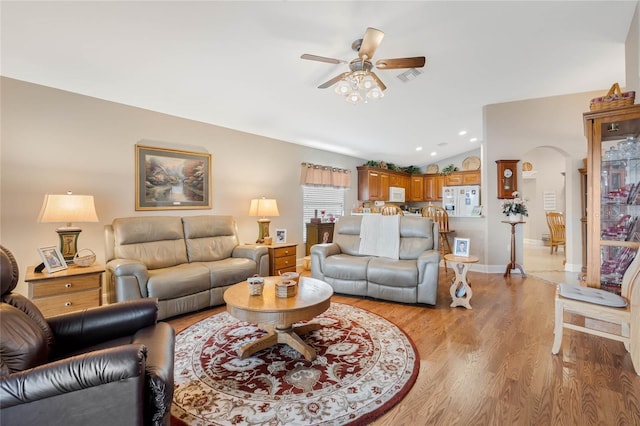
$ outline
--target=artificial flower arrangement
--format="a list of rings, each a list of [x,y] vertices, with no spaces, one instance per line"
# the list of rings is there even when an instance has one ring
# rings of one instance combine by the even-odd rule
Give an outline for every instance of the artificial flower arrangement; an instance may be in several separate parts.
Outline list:
[[[514,214],[521,214],[528,217],[528,211],[526,206],[525,201],[517,190],[512,193],[513,199],[502,200],[501,204],[502,212],[507,216]]]

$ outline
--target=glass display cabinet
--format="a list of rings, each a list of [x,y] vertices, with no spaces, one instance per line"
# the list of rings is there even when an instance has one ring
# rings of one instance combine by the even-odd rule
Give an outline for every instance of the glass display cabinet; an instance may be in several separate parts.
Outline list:
[[[619,293],[623,275],[640,246],[640,105],[584,113],[585,132],[588,140],[587,179],[587,271],[586,284],[591,287],[600,287]]]

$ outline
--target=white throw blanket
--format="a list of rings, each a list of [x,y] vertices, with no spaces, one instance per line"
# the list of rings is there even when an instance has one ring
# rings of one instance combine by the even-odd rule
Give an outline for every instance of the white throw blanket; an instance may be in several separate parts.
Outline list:
[[[361,224],[359,254],[370,255],[385,257],[395,259],[399,259],[400,219],[400,215],[364,215]]]

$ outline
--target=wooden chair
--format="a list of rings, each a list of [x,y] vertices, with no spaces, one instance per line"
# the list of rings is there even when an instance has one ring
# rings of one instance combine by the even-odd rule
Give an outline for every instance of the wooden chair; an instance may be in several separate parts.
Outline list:
[[[452,253],[448,235],[456,231],[449,229],[448,214],[443,207],[429,205],[424,207],[421,212],[422,216],[430,218],[439,225],[439,245],[446,272],[447,268],[446,260],[444,260],[444,256],[449,253]]]
[[[565,233],[565,220],[563,212],[546,212],[546,218],[550,233],[550,252],[553,253],[555,247],[556,254],[559,246],[563,246],[563,249],[566,250]]]
[[[555,315],[554,340],[551,353],[557,354],[561,348],[564,328],[575,330],[623,342],[630,355],[636,373],[640,376],[640,282],[640,249],[623,276],[620,296],[605,290],[568,284],[559,284],[557,290],[555,298]],[[592,328],[588,325],[596,325],[588,319],[619,325],[620,333],[616,333],[617,327],[612,332],[602,327]],[[565,313],[576,315],[584,318],[584,325],[576,324],[569,314],[565,320]]]
[[[384,206],[381,212],[382,215],[404,215],[404,213],[400,207],[394,205]]]

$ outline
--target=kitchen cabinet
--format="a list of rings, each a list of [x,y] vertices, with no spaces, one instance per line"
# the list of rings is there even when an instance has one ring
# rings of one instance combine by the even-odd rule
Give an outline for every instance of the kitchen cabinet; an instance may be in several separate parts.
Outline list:
[[[619,293],[623,275],[640,246],[640,156],[640,104],[625,107],[584,113],[583,117],[588,145],[587,174],[587,252],[586,259],[587,271],[586,282],[588,286],[605,288]]]
[[[454,172],[445,176],[445,186],[471,185],[480,185],[480,170],[473,170],[471,171],[462,171]]]
[[[409,194],[410,190],[410,178],[407,176],[398,172],[390,172],[390,187],[399,187],[405,189],[405,194]]]
[[[442,188],[444,185],[445,179],[445,175],[431,174],[425,174],[424,177],[424,186],[425,190],[424,195],[424,201],[442,201]]]
[[[380,169],[365,166],[357,168],[358,172],[358,199],[366,201],[384,201],[388,200],[389,193],[390,177],[388,172],[385,172]]]
[[[458,172],[463,175],[462,176],[463,181],[463,185],[480,185],[481,183],[481,177],[480,170],[473,170],[471,171],[466,171]]]
[[[421,175],[412,175],[410,179],[410,184],[411,186],[407,200],[412,202],[417,201],[424,201],[424,177]]]
[[[389,201],[389,186],[405,188],[405,202],[442,201],[442,187],[457,185],[481,185],[481,179],[480,170],[457,171],[448,175],[436,174],[411,174],[368,166],[359,166],[358,171],[358,199],[362,201]]]

